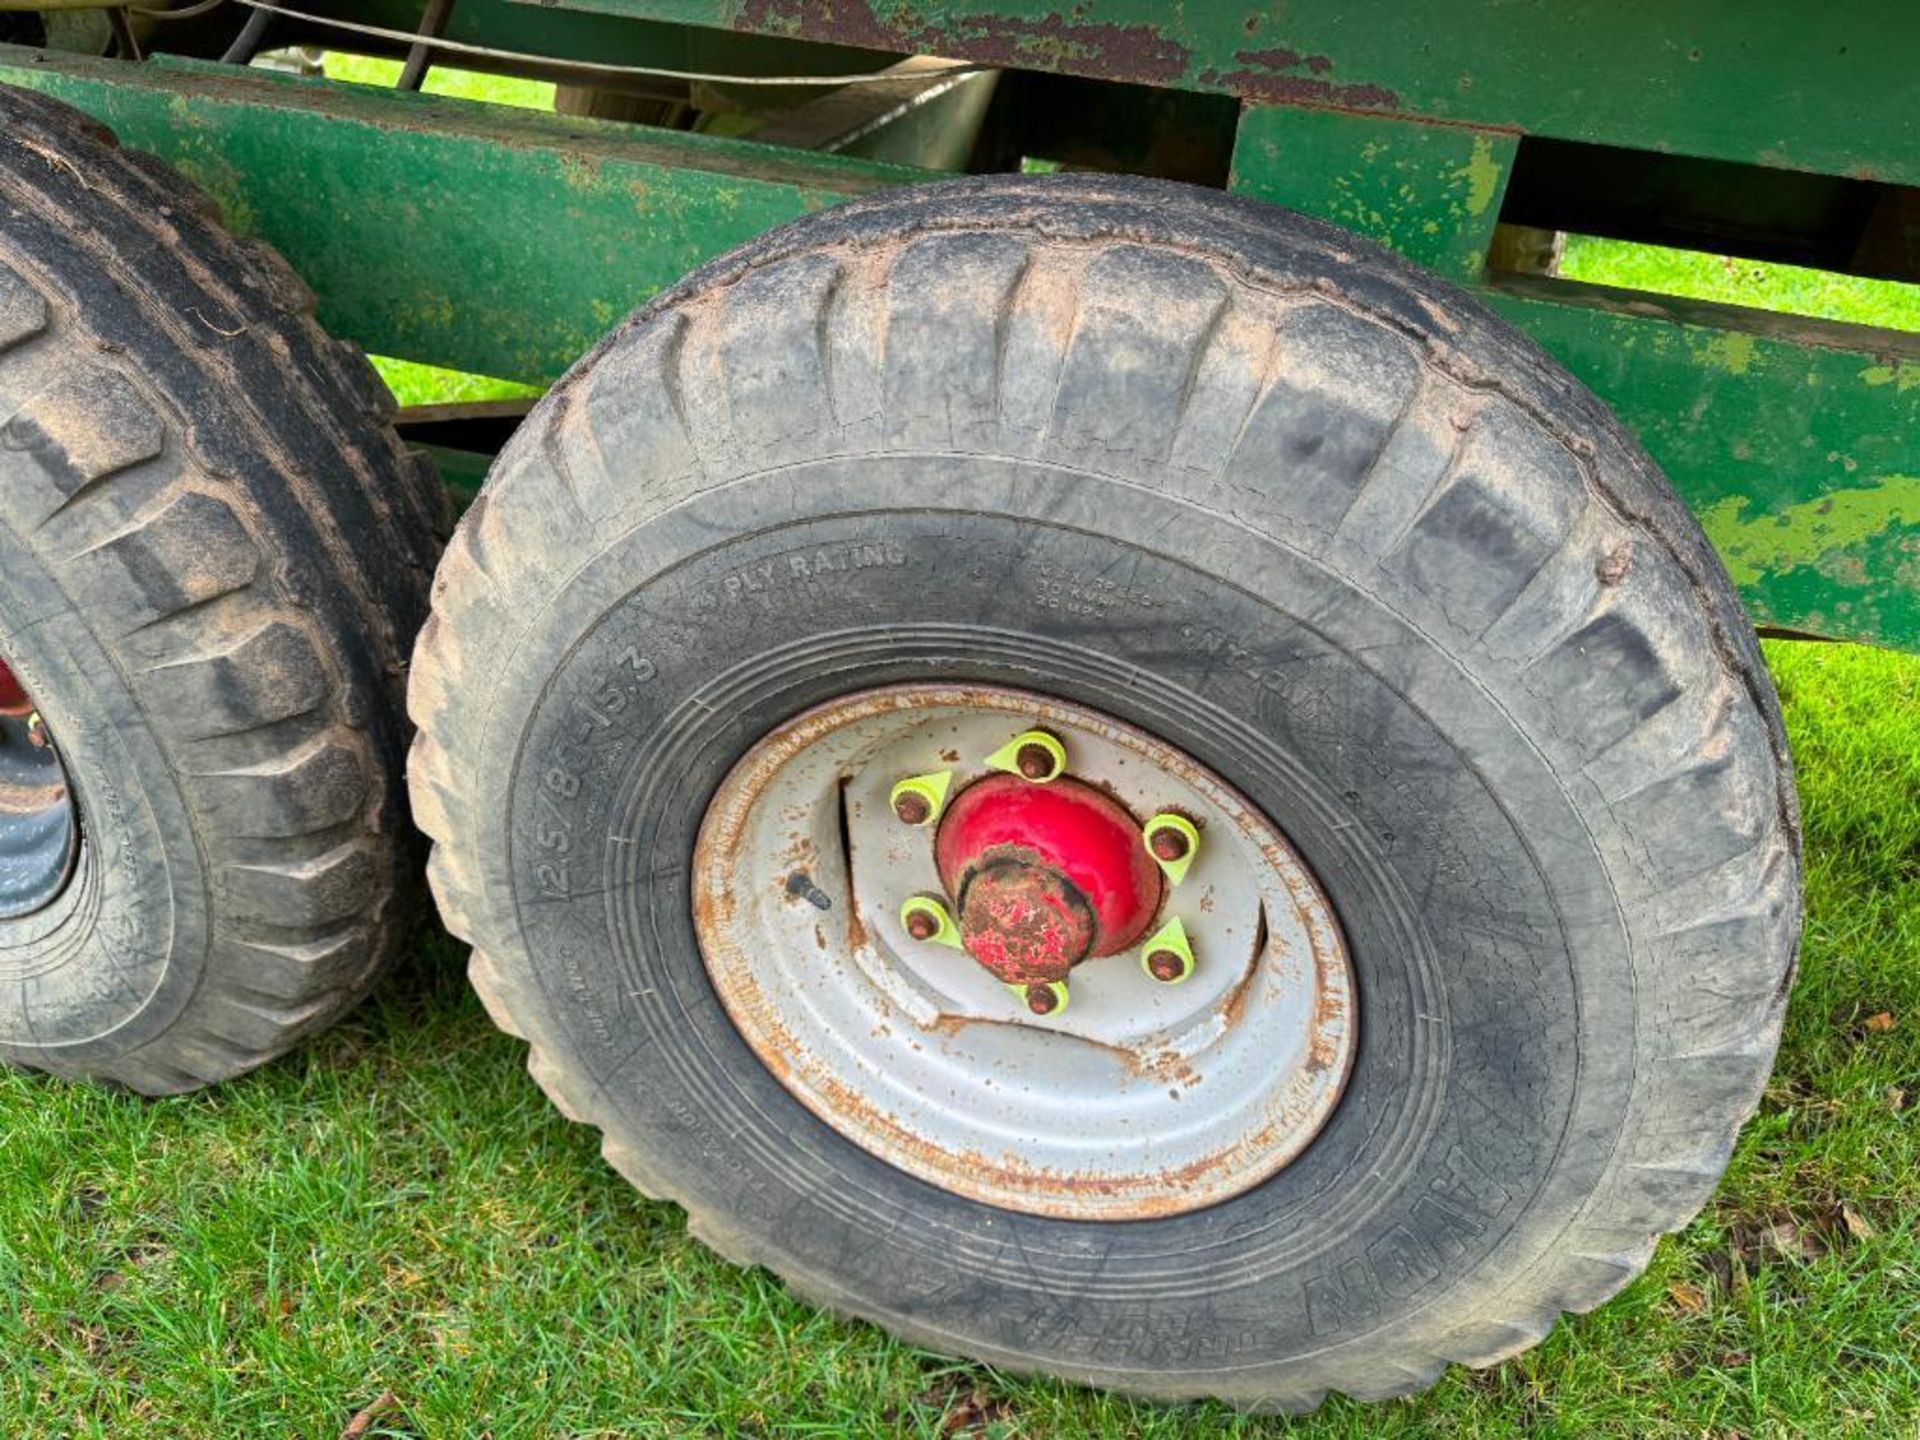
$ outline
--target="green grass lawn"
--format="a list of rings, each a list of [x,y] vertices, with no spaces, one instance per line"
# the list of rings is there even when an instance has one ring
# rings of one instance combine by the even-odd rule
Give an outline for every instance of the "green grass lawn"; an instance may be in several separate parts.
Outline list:
[[[364,1008],[301,1053],[208,1095],[154,1102],[0,1072],[0,1436],[332,1438],[382,1395],[371,1437],[602,1437],[657,1434],[1198,1437],[1635,1436],[1920,1436],[1920,660],[1851,648],[1772,642],[1767,651],[1785,698],[1807,819],[1810,918],[1779,1071],[1715,1201],[1684,1233],[1660,1248],[1651,1273],[1598,1313],[1564,1322],[1544,1346],[1488,1373],[1453,1372],[1427,1397],[1373,1408],[1336,1401],[1307,1421],[1253,1420],[1211,1407],[1156,1407],[940,1360],[794,1302],[766,1272],[737,1272],[689,1240],[677,1208],[641,1200],[600,1161],[594,1135],[559,1118],[523,1073],[524,1047],[493,1030],[464,982],[462,948],[433,930]],[[1920,328],[1909,294],[1582,241],[1567,266],[1582,277]],[[498,384],[409,366],[387,372],[407,402],[501,394]],[[383,70],[338,75],[390,84]]]
[[[1840,275],[1801,267],[1580,236],[1569,236],[1559,272],[1565,278],[1892,329],[1920,331],[1920,285]]]

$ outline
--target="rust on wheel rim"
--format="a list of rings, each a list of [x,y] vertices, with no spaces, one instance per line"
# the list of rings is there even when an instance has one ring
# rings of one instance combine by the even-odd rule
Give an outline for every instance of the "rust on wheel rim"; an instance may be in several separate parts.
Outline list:
[[[1355,1048],[1352,980],[1341,935],[1325,895],[1277,829],[1226,784],[1177,748],[1091,709],[1011,689],[923,684],[864,691],[807,711],[763,738],[724,779],[699,830],[692,879],[695,925],[708,972],[736,1028],[779,1081],[816,1116],[871,1153],[946,1190],[1007,1209],[1062,1218],[1118,1220],[1172,1215],[1229,1199],[1274,1174],[1305,1149],[1337,1104]]]

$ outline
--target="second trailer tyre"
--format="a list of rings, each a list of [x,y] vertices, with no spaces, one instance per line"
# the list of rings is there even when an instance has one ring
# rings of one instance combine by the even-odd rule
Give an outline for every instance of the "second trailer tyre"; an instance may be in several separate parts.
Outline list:
[[[33,93],[0,87],[0,1059],[60,1075],[109,1080],[149,1094],[183,1091],[254,1068],[327,1024],[361,996],[418,914],[418,849],[404,812],[404,658],[421,618],[446,516],[436,476],[397,440],[386,390],[360,353],[320,332],[310,293],[275,253],[225,232],[209,199],[152,156],[121,149],[92,119]]]
[[[1289,214],[1162,182],[1002,177],[899,191],[809,218],[716,262],[638,314],[569,373],[515,438],[448,551],[412,675],[414,814],[436,842],[430,877],[493,1017],[532,1046],[532,1073],[645,1194],[675,1199],[716,1249],[931,1348],[1146,1394],[1287,1407],[1416,1391],[1450,1362],[1488,1365],[1619,1290],[1706,1200],[1769,1073],[1800,924],[1797,818],[1776,700],[1732,588],[1686,510],[1601,404],[1479,304],[1355,237]]]

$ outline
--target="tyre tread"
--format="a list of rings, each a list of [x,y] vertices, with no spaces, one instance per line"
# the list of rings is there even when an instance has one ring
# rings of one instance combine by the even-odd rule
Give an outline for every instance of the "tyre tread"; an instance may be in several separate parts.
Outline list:
[[[212,197],[156,156],[120,148],[107,128],[44,96],[0,86],[0,198],[19,220],[0,246],[0,344],[17,387],[22,365],[43,369],[47,384],[7,422],[45,435],[46,525],[65,533],[82,509],[114,517],[109,528],[48,559],[123,668],[177,774],[206,851],[217,902],[206,974],[183,1012],[162,1035],[87,1071],[144,1093],[174,1093],[247,1071],[283,1052],[353,1002],[412,924],[411,852],[401,792],[403,660],[424,602],[446,504],[434,475],[391,429],[391,397],[358,351],[317,328],[312,292],[269,245],[228,234]],[[133,476],[165,451],[179,471],[156,495],[143,495]],[[192,748],[218,738],[246,758],[196,769]],[[28,498],[11,494],[0,505],[17,512]]]

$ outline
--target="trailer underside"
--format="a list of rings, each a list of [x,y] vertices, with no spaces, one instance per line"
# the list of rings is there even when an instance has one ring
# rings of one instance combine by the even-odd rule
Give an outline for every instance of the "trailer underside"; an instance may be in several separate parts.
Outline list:
[[[1602,288],[1508,268],[1497,239],[1517,226],[1620,236],[1899,280],[1920,279],[1920,85],[1897,59],[1920,48],[1920,20],[1827,16],[1819,43],[1778,44],[1787,6],[1744,7],[1677,34],[1673,22],[1603,6],[1546,24],[1488,4],[1289,6],[1283,20],[1230,4],[1160,21],[1158,5],[1109,3],[1069,21],[1033,4],[909,7],[617,0],[555,6],[465,0],[444,18],[448,40],[548,56],[537,63],[448,53],[438,59],[672,97],[690,88],[672,79],[567,69],[569,61],[770,75],[873,70],[914,53],[996,67],[1001,87],[974,168],[1038,159],[1199,179],[1315,214],[1389,245],[1472,290],[1595,389],[1641,439],[1696,513],[1763,628],[1920,649],[1920,336]],[[908,105],[867,125],[860,138],[765,118],[819,110],[818,88],[723,88],[757,139],[521,111],[327,83],[163,53],[142,63],[0,46],[0,81],[41,89],[103,118],[131,144],[159,152],[217,197],[234,227],[275,244],[318,293],[328,327],[378,353],[527,382],[551,382],[627,312],[710,258],[776,225],[858,194],[941,174],[927,107]],[[393,41],[282,19],[273,39],[404,53]],[[403,32],[419,23],[410,5],[338,3],[309,12]]]

